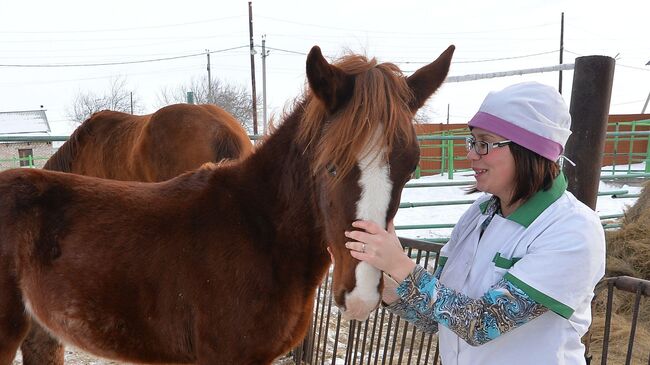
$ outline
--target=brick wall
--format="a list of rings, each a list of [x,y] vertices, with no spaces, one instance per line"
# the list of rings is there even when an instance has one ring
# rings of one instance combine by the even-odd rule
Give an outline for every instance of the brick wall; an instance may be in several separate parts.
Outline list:
[[[607,138],[604,151],[603,166],[620,165],[626,165],[630,163],[637,163],[646,159],[648,148],[649,136],[637,136],[632,139],[629,137]],[[447,168],[447,161],[443,162],[441,154],[443,141],[421,141],[421,159],[420,166],[423,176],[439,173],[442,167]],[[443,132],[451,133],[455,135],[465,135],[469,133],[466,124],[420,124],[415,126],[417,135],[439,135]],[[632,131],[632,126],[623,124],[626,122],[646,120],[650,119],[650,114],[630,114],[626,115],[609,115],[607,132],[621,131]],[[463,141],[454,141],[454,169],[464,169],[470,166],[469,162],[465,159],[466,153]],[[635,126],[635,131],[650,131],[650,126]]]
[[[33,153],[33,162],[35,167],[41,168],[52,154],[56,151],[51,142],[22,142],[10,143],[0,143],[0,170],[3,170],[20,167],[19,158],[19,149],[32,149]]]

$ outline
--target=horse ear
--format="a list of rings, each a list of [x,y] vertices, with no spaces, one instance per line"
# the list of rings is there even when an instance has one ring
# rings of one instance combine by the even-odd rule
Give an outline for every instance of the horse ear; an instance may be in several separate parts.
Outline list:
[[[440,86],[448,74],[452,56],[455,49],[455,45],[450,45],[435,61],[419,69],[413,74],[407,78],[407,82],[413,93],[414,97],[410,106],[413,111],[418,110],[426,101]]]
[[[329,64],[323,56],[319,47],[315,45],[311,50],[307,58],[306,68],[308,83],[315,96],[322,101],[329,112],[334,112],[346,102],[352,95],[354,84],[354,78],[347,74],[337,67]]]

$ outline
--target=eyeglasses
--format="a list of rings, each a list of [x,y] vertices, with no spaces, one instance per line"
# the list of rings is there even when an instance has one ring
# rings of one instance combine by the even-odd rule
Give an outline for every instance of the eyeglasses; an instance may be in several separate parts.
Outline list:
[[[468,152],[473,150],[479,155],[487,155],[491,149],[496,148],[503,147],[513,142],[509,140],[507,140],[492,143],[483,141],[477,141],[472,137],[466,137],[466,148]]]

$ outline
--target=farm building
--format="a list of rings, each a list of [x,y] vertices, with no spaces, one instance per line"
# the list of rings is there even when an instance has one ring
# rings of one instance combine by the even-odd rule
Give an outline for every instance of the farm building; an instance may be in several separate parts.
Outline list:
[[[7,139],[18,137],[28,139],[35,137],[44,137],[51,136],[51,129],[44,109],[39,110],[0,112],[0,170],[18,167],[42,167],[56,149],[52,147],[52,142],[46,141],[11,141]]]

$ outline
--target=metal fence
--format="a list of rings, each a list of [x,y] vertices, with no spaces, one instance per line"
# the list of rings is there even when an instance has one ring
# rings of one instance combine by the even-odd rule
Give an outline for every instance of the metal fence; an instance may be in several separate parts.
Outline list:
[[[616,123],[614,130],[606,133],[605,148],[603,152],[603,163],[612,167],[605,171],[611,174],[622,173],[632,174],[637,173],[650,173],[650,131],[638,129],[650,126],[650,120],[641,121]],[[418,135],[421,151],[421,159],[415,174],[416,178],[426,175],[441,174],[447,174],[450,180],[455,173],[467,170],[466,154],[464,140],[468,134],[468,130],[451,130],[432,135]],[[634,169],[632,165],[645,162],[645,169],[640,170]],[[620,126],[626,126],[631,130],[619,131]],[[435,168],[422,167],[435,164]]]
[[[592,314],[600,313],[597,306],[605,304],[604,327],[601,333],[592,327],[583,340],[586,347],[587,364],[596,363],[592,361],[594,354],[601,365],[605,365],[609,363],[619,364],[624,356],[624,365],[645,363],[650,365],[650,350],[648,350],[648,339],[637,338],[637,330],[640,321],[650,322],[650,318],[643,318],[641,314],[642,303],[646,302],[646,309],[650,294],[650,281],[626,276],[604,278],[596,287],[594,300],[592,302]],[[619,356],[610,363],[610,356],[611,338],[613,322],[612,318],[614,311],[613,306],[616,301],[614,296],[616,292],[630,296],[634,295],[631,308],[625,308],[625,312],[629,312],[629,328],[618,328],[616,332],[627,332],[627,342],[618,344],[626,347],[621,354],[621,348],[617,350]],[[635,349],[635,344],[640,344],[641,340],[645,342],[646,348]],[[599,337],[597,341],[593,341],[595,337]],[[601,297],[606,294],[606,298]],[[633,298],[623,298],[628,300]],[[646,310],[646,315],[650,315]]]
[[[334,305],[331,289],[331,275],[329,275],[319,288],[309,331],[302,345],[294,351],[294,360],[296,364],[323,365],[327,364],[356,365],[385,365],[438,364],[437,335],[426,334],[380,307],[364,322],[343,320]],[[441,244],[427,242],[405,238],[400,238],[408,253],[416,262],[430,270],[434,270],[437,265]]]
[[[426,334],[380,307],[364,322],[343,320],[333,302],[330,274],[319,288],[309,330],[301,346],[294,350],[293,359],[296,364],[315,365],[337,364],[346,365],[424,365],[439,364],[439,356],[437,334]],[[597,286],[592,304],[592,312],[596,313],[595,307],[604,303],[606,307],[604,333],[596,333],[593,327],[583,338],[586,348],[585,356],[588,364],[592,364],[592,350],[597,349],[599,354],[596,358],[603,365],[608,364],[608,354],[612,319],[613,295],[615,289],[635,295],[631,311],[631,322],[625,358],[625,365],[632,364],[634,347],[638,340],[635,335],[639,320],[650,321],[640,316],[641,300],[650,296],[650,281],[623,276],[603,279]],[[442,244],[427,242],[405,238],[400,238],[408,253],[416,262],[430,270],[434,270],[438,263],[438,257]],[[639,355],[637,350],[634,358],[638,360],[639,356],[645,358],[644,363],[650,364],[650,353]],[[595,333],[598,337],[597,347],[592,342]],[[607,296],[602,298],[604,291]],[[609,362],[617,364],[621,362]]]

